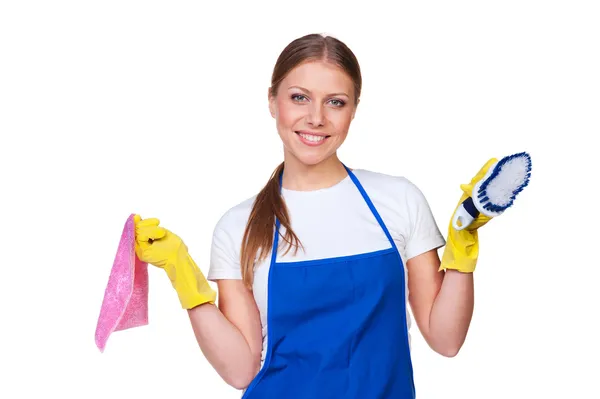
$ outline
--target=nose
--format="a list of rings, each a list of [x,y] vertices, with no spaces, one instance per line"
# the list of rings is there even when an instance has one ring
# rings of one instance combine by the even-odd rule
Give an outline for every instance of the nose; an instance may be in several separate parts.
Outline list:
[[[317,127],[325,125],[325,114],[321,106],[314,103],[309,107],[309,111],[307,115],[307,121],[311,126],[315,126]]]

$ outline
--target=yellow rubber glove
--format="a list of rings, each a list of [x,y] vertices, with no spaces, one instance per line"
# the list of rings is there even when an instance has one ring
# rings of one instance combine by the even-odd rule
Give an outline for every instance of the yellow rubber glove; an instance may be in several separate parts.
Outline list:
[[[165,270],[179,298],[181,304],[184,309],[189,309],[205,303],[215,303],[217,293],[209,286],[208,282],[189,254],[188,249],[180,237],[159,225],[159,219],[153,218],[142,220],[139,215],[134,215],[136,235],[136,254],[140,260],[161,268]]]
[[[472,273],[475,269],[479,253],[479,248],[478,229],[492,219],[480,213],[470,226],[460,231],[454,230],[451,217],[448,232],[447,243],[444,250],[439,271],[450,269],[466,273]],[[474,185],[484,177],[491,166],[498,161],[496,158],[491,158],[472,179],[469,184],[463,184],[460,186],[463,194],[455,210],[460,206],[464,200],[471,196]]]

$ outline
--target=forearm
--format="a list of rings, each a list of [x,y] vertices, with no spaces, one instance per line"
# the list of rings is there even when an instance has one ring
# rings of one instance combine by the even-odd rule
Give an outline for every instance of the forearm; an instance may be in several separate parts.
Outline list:
[[[244,389],[252,380],[259,370],[260,364],[260,352],[253,351],[241,332],[223,314],[215,304],[205,304],[187,311],[189,316],[196,339],[205,357],[223,379],[230,385],[238,389]]]
[[[455,356],[463,345],[467,334],[472,317],[474,305],[474,292],[473,273],[462,273],[455,270],[447,270],[444,274],[443,282],[434,302],[430,313],[428,333],[430,344],[436,351],[446,356]]]

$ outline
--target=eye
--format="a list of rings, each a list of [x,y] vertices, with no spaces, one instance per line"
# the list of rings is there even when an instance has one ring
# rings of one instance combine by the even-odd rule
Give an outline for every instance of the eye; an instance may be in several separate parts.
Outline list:
[[[295,101],[300,102],[306,99],[306,97],[304,95],[300,94],[294,94],[290,97]]]
[[[332,99],[333,105],[336,107],[341,107],[345,105],[345,102],[341,100],[337,99]]]

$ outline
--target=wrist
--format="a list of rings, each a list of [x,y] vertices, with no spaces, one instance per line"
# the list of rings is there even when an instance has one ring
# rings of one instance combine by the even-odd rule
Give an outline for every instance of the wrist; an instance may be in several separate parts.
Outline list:
[[[217,302],[216,301],[217,293],[206,285],[204,288],[201,284],[195,285],[186,284],[184,287],[176,287],[176,291],[182,308],[189,310],[204,305],[211,305]]]
[[[181,305],[184,309],[191,309],[204,304],[215,303],[217,294],[210,286],[204,275],[199,268],[189,253],[185,249],[178,252],[177,258],[172,262],[173,266],[172,283],[175,290],[179,298]]]

